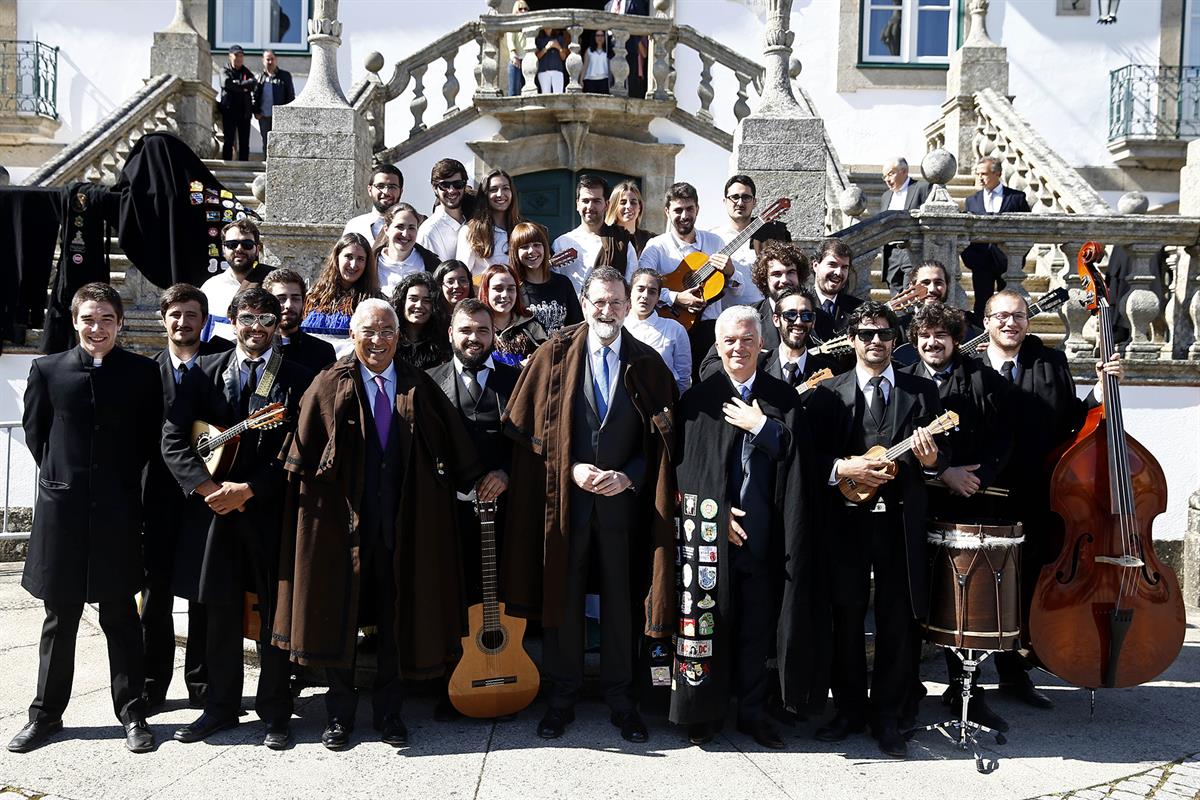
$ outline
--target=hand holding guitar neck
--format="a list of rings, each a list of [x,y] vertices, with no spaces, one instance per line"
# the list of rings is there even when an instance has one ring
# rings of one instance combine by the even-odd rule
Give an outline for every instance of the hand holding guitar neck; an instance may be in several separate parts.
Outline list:
[[[839,480],[838,488],[846,499],[856,503],[863,503],[873,498],[881,485],[895,476],[897,470],[896,459],[912,449],[922,465],[929,467],[936,463],[937,449],[932,437],[957,427],[960,418],[956,412],[948,411],[938,417],[926,428],[919,428],[906,440],[889,448],[878,445],[871,448],[863,455],[839,461],[837,467]]]

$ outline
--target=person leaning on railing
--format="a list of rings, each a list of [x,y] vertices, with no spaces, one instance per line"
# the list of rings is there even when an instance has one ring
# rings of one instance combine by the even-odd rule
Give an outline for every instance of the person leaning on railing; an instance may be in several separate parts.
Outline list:
[[[525,33],[520,30],[506,32],[505,38],[510,57],[508,69],[508,96],[519,96],[524,86],[524,78],[522,72],[522,61],[526,50],[527,44]],[[526,0],[517,0],[514,4],[512,14],[528,13],[530,9]]]

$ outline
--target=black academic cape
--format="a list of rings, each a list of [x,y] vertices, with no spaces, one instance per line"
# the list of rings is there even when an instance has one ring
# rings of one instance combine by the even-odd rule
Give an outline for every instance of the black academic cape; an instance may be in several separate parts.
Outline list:
[[[733,608],[730,593],[728,529],[731,503],[727,472],[741,430],[726,422],[721,407],[737,393],[724,370],[699,382],[683,395],[676,408],[676,421],[681,433],[675,466],[681,501],[676,523],[677,584],[681,589],[670,720],[678,724],[713,721],[725,717],[732,685],[733,642],[728,636]],[[820,633],[828,627],[817,623],[827,591],[815,584],[821,579],[813,560],[811,473],[813,462],[808,425],[795,390],[759,369],[751,394],[768,416],[781,422],[789,441],[774,475],[774,515],[770,523],[769,563],[775,604],[761,611],[775,617],[775,639],[781,695],[786,707],[800,707],[809,704],[813,687],[826,685],[823,675],[828,650]]]

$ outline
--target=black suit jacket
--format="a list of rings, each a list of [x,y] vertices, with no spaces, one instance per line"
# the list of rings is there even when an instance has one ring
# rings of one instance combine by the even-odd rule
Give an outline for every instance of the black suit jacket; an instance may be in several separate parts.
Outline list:
[[[1002,276],[1007,270],[1007,260],[1003,251],[995,244],[976,243],[967,246],[963,251],[961,257],[964,265],[973,271],[978,271],[996,278]],[[1003,186],[1000,213],[1030,212],[1031,209],[1023,192]],[[966,199],[966,212],[973,214],[986,214],[982,189]]]
[[[908,248],[885,244],[883,251],[883,273],[886,281],[894,288],[900,288],[904,282],[903,274],[912,268],[913,262]],[[911,179],[906,196],[904,210],[909,211],[917,209],[927,200],[930,190],[930,184],[918,179]],[[888,188],[881,196],[880,213],[887,212],[894,193]]]
[[[311,335],[302,331],[298,331],[290,336],[287,344],[277,341],[276,347],[281,351],[285,360],[296,362],[311,371],[314,375],[334,363],[337,357],[334,347],[329,342]]]
[[[270,82],[274,87],[273,108],[291,103],[295,98],[294,82],[290,72],[282,69],[277,69],[274,77],[270,76],[264,71],[257,76],[257,82],[254,88],[253,109],[255,113],[262,113],[262,97],[264,84]]]
[[[849,313],[855,309],[863,303],[863,299],[857,297],[841,291],[834,300],[834,308],[835,312],[831,317],[819,304],[816,311],[817,317],[814,327],[814,332],[823,342],[843,332],[846,327]]]
[[[1024,192],[1002,185],[1002,197],[1000,213],[1032,212]],[[965,205],[966,213],[977,214],[986,214],[983,190],[979,190],[966,198]]]
[[[426,370],[429,375],[459,412],[465,427],[479,451],[479,459],[487,470],[502,469],[508,471],[511,465],[511,440],[503,434],[502,424],[497,422],[495,436],[490,436],[464,414],[461,402],[460,382],[453,361]],[[520,369],[496,361],[483,388],[484,395],[493,397],[499,413],[503,413],[520,374]]]

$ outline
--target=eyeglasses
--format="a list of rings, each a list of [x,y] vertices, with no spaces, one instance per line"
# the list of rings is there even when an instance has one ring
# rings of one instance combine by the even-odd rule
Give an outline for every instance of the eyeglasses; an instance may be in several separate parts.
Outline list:
[[[736,194],[732,195],[727,195],[726,199],[733,202],[749,202],[755,200],[754,195],[744,194]]]
[[[231,250],[240,249],[248,251],[254,250],[257,246],[257,242],[252,239],[240,239],[238,240],[226,240],[223,242],[225,249]]]
[[[860,342],[870,343],[876,336],[883,342],[890,342],[896,337],[896,330],[889,328],[873,328],[867,329],[858,329],[854,334]]]
[[[380,338],[384,341],[392,341],[396,336],[398,332],[394,329],[387,328],[382,330],[364,329],[358,332],[363,338],[368,339]]]
[[[607,300],[605,299],[595,300],[585,295],[584,299],[593,306],[598,309],[605,308],[622,308],[626,303],[626,301],[622,299],[617,299]]]
[[[1006,324],[1010,319],[1017,322],[1023,322],[1028,320],[1028,314],[1021,312],[1012,313],[1008,312],[997,312],[986,316],[993,319],[1000,324]]]
[[[273,313],[252,314],[248,313],[238,314],[236,318],[237,324],[248,327],[253,326],[256,322],[265,328],[272,327],[276,324],[278,317]]]
[[[467,180],[448,180],[446,181],[440,181],[435,184],[435,187],[443,191],[454,190],[463,190],[467,184]]]
[[[788,311],[777,312],[777,315],[788,323],[794,323],[798,320],[804,323],[811,323],[815,320],[816,316],[815,312],[810,310],[798,311],[800,310],[786,310]]]
[[[370,185],[372,186],[370,187],[381,193],[386,192],[399,192],[401,188],[399,184],[393,183],[378,183]]]

